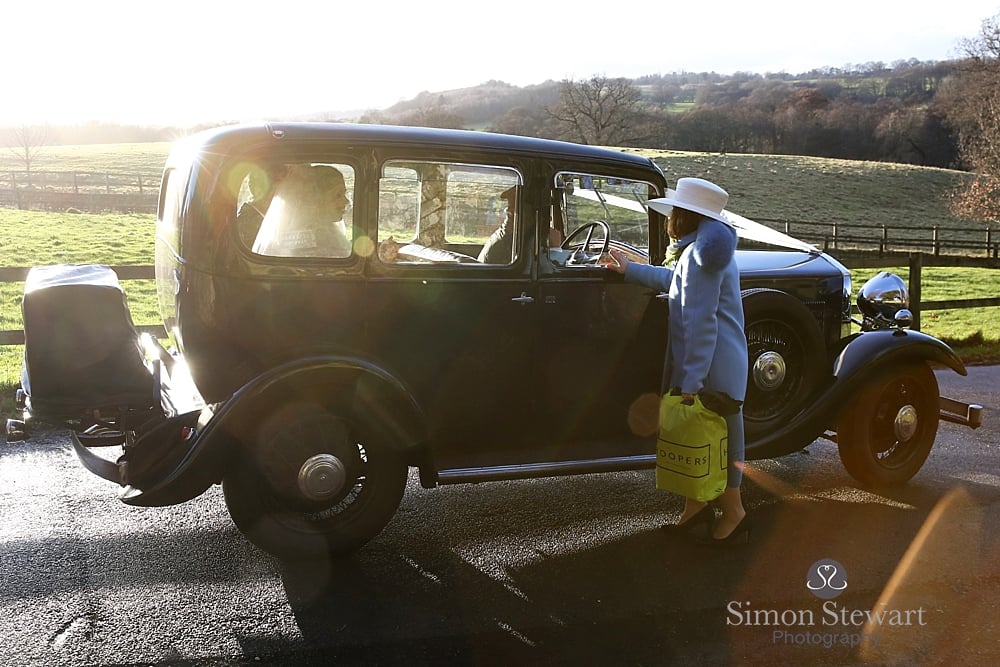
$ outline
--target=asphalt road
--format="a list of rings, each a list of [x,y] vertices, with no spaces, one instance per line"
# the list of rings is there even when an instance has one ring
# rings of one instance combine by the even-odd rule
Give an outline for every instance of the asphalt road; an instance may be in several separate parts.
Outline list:
[[[35,434],[28,442],[0,446],[0,665],[440,665],[711,665],[1000,664],[1000,627],[993,611],[1000,584],[1000,455],[1000,367],[973,367],[967,379],[948,371],[937,373],[944,394],[986,406],[985,425],[977,431],[943,423],[929,461],[911,483],[887,493],[863,490],[844,473],[833,444],[818,440],[804,453],[750,464],[744,491],[755,522],[750,546],[736,550],[712,550],[666,536],[657,527],[676,518],[680,502],[653,489],[652,471],[422,489],[412,479],[402,506],[383,534],[348,560],[325,566],[287,567],[249,545],[231,523],[218,488],[180,507],[131,509],[115,500],[115,488],[82,469],[61,432]],[[839,564],[838,576],[818,579],[814,565],[827,558]]]

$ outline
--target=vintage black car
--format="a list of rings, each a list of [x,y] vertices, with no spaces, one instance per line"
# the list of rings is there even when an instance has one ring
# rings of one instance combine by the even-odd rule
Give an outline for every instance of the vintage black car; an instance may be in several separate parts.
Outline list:
[[[651,159],[610,149],[488,133],[364,125],[287,123],[229,127],[200,133],[176,145],[164,168],[157,222],[156,282],[168,343],[137,335],[115,273],[103,265],[36,267],[28,277],[23,305],[26,346],[21,402],[28,416],[69,424],[83,465],[123,487],[119,498],[130,505],[159,506],[185,502],[220,482],[234,523],[260,548],[284,558],[306,558],[352,551],[378,534],[399,505],[411,466],[424,486],[652,468],[667,319],[665,296],[631,284],[599,264],[607,248],[619,248],[637,262],[664,260],[664,219],[643,204],[666,193],[665,176]],[[940,418],[977,427],[979,409],[939,397],[934,364],[966,374],[962,361],[941,341],[908,328],[906,287],[898,277],[881,273],[858,292],[861,319],[852,322],[853,287],[848,270],[825,252],[731,213],[742,239],[739,252],[750,359],[749,391],[745,405],[748,459],[794,453],[821,436],[836,440],[846,470],[866,485],[902,483],[917,473],[932,447]]]

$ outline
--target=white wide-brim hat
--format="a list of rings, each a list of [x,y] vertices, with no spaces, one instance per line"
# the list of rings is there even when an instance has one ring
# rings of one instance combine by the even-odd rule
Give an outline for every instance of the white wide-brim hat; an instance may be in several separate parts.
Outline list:
[[[667,197],[651,199],[646,202],[646,206],[664,215],[669,215],[671,208],[676,207],[689,210],[724,223],[732,225],[723,212],[728,201],[729,196],[727,192],[715,184],[700,178],[687,177],[678,179],[676,190],[667,190]]]

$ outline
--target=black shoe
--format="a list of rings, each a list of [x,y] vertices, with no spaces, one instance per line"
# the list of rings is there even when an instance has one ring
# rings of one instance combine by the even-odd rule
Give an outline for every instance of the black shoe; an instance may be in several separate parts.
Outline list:
[[[723,538],[715,538],[710,529],[706,536],[698,539],[699,543],[724,548],[742,546],[749,544],[749,536],[751,528],[749,519],[749,515],[745,515],[729,534]]]
[[[672,524],[667,524],[662,527],[663,531],[671,535],[690,535],[698,528],[704,525],[711,525],[715,518],[714,511],[711,506],[706,504],[703,508],[682,523]]]

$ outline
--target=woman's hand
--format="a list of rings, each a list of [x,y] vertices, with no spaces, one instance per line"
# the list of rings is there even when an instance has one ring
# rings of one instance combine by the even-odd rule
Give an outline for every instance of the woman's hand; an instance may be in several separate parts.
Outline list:
[[[629,260],[626,254],[619,250],[615,249],[610,249],[608,252],[611,261],[606,261],[601,264],[604,268],[623,274],[624,274]]]

